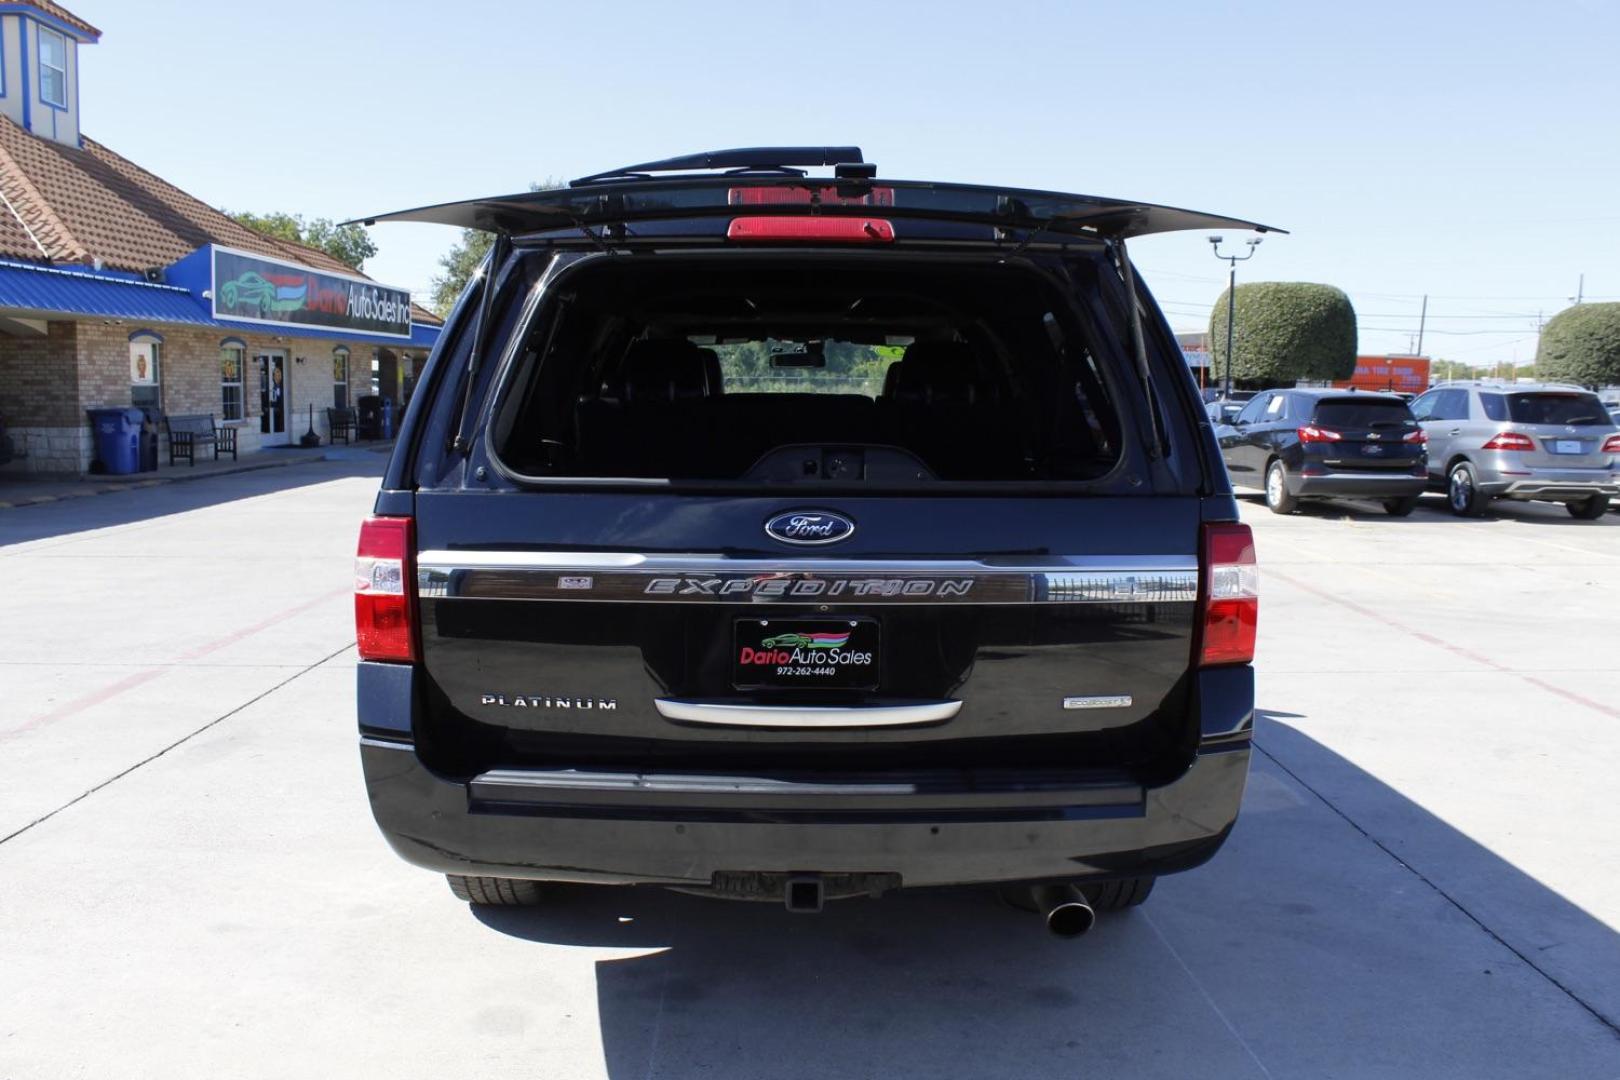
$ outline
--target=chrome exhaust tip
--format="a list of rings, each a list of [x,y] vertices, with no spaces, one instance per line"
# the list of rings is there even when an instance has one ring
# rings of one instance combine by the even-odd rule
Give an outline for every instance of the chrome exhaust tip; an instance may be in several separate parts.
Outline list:
[[[1031,891],[1036,908],[1042,916],[1048,931],[1055,936],[1063,938],[1078,938],[1092,929],[1096,918],[1095,911],[1077,887],[1068,884],[1036,886]]]

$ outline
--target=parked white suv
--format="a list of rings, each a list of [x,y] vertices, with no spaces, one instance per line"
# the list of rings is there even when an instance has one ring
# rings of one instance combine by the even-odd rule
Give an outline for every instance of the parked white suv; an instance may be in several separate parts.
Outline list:
[[[1605,512],[1611,497],[1620,496],[1620,431],[1596,395],[1577,386],[1550,384],[1500,384],[1456,382],[1438,385],[1414,401],[1411,410],[1428,437],[1430,485],[1445,489],[1452,512],[1464,516],[1479,515],[1493,498],[1563,502],[1572,517],[1595,520]]]

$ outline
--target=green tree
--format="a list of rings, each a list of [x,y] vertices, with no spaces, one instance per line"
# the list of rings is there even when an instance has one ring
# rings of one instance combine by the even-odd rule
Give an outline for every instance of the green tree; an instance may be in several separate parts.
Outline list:
[[[443,272],[433,278],[430,308],[441,317],[446,317],[487,255],[493,239],[492,234],[474,229],[462,229],[460,239],[438,261]],[[554,177],[548,177],[538,182],[531,182],[528,187],[531,192],[562,187],[563,181]]]
[[[443,273],[434,277],[431,284],[430,308],[441,317],[446,317],[488,253],[494,234],[472,229],[463,229],[459,241],[438,261]]]
[[[300,215],[275,212],[261,215],[250,212],[226,212],[237,222],[267,236],[303,244],[322,251],[357,271],[362,270],[365,260],[377,254],[378,248],[364,227],[356,224],[338,225],[326,218],[317,218],[307,221]]]
[[[1536,367],[1541,377],[1595,388],[1620,382],[1620,302],[1576,305],[1553,316],[1542,329],[1537,351]]]
[[[1328,285],[1298,282],[1262,282],[1239,285],[1236,291],[1235,353],[1232,368],[1234,382],[1272,386],[1290,384],[1297,380],[1345,380],[1354,373],[1357,345],[1356,317],[1351,302],[1342,290]],[[1212,312],[1209,330],[1215,374],[1225,377],[1228,300],[1224,290]]]

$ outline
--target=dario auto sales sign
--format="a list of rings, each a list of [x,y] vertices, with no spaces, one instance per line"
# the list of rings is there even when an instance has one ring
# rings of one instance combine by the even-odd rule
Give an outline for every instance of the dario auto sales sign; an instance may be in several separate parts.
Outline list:
[[[298,264],[215,246],[212,267],[212,304],[215,317],[291,328],[301,326],[409,338],[411,331],[410,296],[406,290],[383,285],[359,277],[313,270]]]

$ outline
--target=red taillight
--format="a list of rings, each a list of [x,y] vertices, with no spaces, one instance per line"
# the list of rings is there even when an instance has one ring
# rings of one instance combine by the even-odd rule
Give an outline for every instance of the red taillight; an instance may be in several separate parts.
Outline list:
[[[858,205],[894,206],[894,189],[890,187],[875,187],[861,195],[840,195],[837,185],[824,185],[788,187],[770,185],[729,189],[728,202],[732,205],[808,205],[812,204],[853,206]]]
[[[401,517],[371,517],[362,524],[355,563],[355,612],[357,644],[361,659],[412,662],[417,659],[413,606],[414,592],[413,519]]]
[[[1428,440],[1425,431],[1420,428],[1405,435],[1402,440],[1404,443],[1421,444],[1426,444]]]
[[[1509,431],[1503,431],[1493,437],[1483,445],[1482,449],[1491,450],[1516,451],[1534,451],[1534,444],[1531,438],[1521,433]]]
[[[1607,454],[1620,454],[1620,435],[1614,435],[1608,437],[1603,444],[1600,452]]]
[[[1301,443],[1331,442],[1338,441],[1343,438],[1342,434],[1331,429],[1319,428],[1313,425],[1308,425],[1299,428],[1297,433]]]
[[[1258,570],[1250,527],[1242,524],[1206,524],[1203,528],[1202,579],[1200,583],[1200,604],[1198,662],[1200,667],[1248,663],[1253,660],[1257,629],[1258,603]]]
[[[727,234],[728,239],[740,241],[809,241],[843,243],[891,243],[895,240],[893,226],[888,220],[867,218],[800,216],[778,216],[737,217],[730,222]]]

